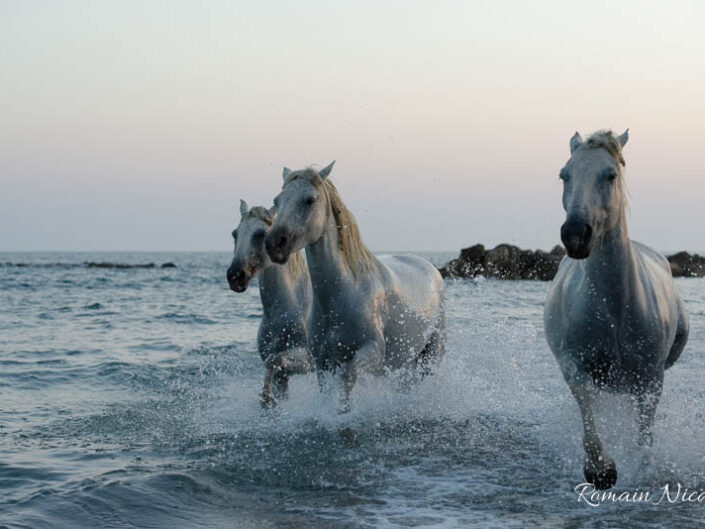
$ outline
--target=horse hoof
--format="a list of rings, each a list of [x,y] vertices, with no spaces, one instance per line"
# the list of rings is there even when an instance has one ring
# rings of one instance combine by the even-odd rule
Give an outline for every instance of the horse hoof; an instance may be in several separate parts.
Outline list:
[[[608,464],[603,468],[598,470],[594,465],[588,462],[585,465],[584,470],[585,480],[595,486],[596,489],[603,490],[613,487],[617,481],[617,472],[615,462],[610,460]]]
[[[338,429],[338,433],[344,445],[353,446],[357,445],[357,437],[354,431],[349,427]]]
[[[639,436],[638,441],[638,445],[642,447],[651,447],[653,444],[653,437],[650,431],[646,433],[641,433]]]
[[[263,395],[262,394],[260,403],[262,408],[266,410],[273,409],[277,404],[276,400],[270,396],[268,395]]]

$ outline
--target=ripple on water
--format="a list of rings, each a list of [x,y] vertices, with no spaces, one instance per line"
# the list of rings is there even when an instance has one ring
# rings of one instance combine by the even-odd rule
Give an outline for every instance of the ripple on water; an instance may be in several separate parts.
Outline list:
[[[192,324],[212,324],[217,323],[213,320],[195,313],[186,313],[168,312],[157,316],[156,319],[161,320],[167,320],[174,323],[189,325]]]

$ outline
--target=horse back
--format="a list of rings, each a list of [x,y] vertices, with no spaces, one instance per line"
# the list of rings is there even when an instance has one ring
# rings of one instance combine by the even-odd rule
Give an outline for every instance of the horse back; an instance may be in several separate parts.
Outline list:
[[[414,255],[389,255],[378,258],[384,269],[383,280],[386,289],[395,292],[404,303],[415,308],[420,312],[430,317],[435,316],[440,309],[443,295],[443,280],[435,266],[425,259]]]
[[[645,264],[649,266],[654,266],[664,270],[668,276],[672,276],[670,265],[668,261],[664,255],[650,247],[642,243],[635,241],[631,241],[632,246],[635,250],[642,258]]]

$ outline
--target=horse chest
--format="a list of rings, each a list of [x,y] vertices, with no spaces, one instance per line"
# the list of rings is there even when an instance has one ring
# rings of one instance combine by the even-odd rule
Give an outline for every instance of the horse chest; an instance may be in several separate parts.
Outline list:
[[[343,346],[355,348],[360,345],[366,339],[369,334],[369,324],[366,318],[355,318],[345,319],[333,317],[316,321],[312,325],[312,330],[314,335],[314,339],[325,343],[328,347]]]
[[[569,351],[595,380],[610,386],[617,386],[631,381],[631,378],[640,376],[650,368],[659,355],[654,354],[661,346],[661,328],[660,321],[654,321],[638,306],[631,306],[603,298],[597,300],[593,299],[574,305],[563,339],[564,350]]]
[[[326,365],[330,362],[337,364],[350,360],[358,349],[375,336],[375,313],[368,304],[361,308],[353,305],[348,297],[347,302],[342,301],[328,305],[314,304],[309,325],[309,339],[312,353],[322,364]]]
[[[306,346],[306,340],[305,329],[301,313],[293,313],[281,314],[276,317],[264,318],[260,326],[258,334],[258,345],[260,352],[263,356],[267,356],[287,350],[296,347]]]

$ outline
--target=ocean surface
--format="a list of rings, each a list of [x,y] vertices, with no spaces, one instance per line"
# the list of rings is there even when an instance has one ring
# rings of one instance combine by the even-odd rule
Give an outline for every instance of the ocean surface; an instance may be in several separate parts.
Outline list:
[[[22,267],[0,265],[0,527],[25,528],[268,528],[438,527],[683,528],[704,526],[705,502],[605,503],[595,508],[579,500],[573,488],[582,482],[582,428],[578,410],[543,338],[542,307],[548,283],[523,281],[463,280],[447,282],[448,353],[438,371],[410,389],[394,379],[363,378],[355,389],[351,414],[339,415],[335,397],[320,392],[314,374],[292,379],[289,401],[272,411],[261,410],[258,397],[264,373],[254,342],[261,312],[256,284],[242,295],[229,291],[224,277],[231,255],[224,253],[54,253],[0,254],[0,262],[27,263]],[[636,447],[636,421],[628,398],[607,395],[598,400],[598,425],[621,474],[615,491],[647,490],[658,496],[665,485],[705,489],[705,279],[677,279],[691,317],[692,335],[679,363],[667,372],[663,398],[657,416],[653,449],[647,452]],[[155,268],[106,269],[81,266],[84,261],[158,264]],[[440,264],[455,254],[433,254],[428,256]],[[158,267],[172,261],[177,268]]]

